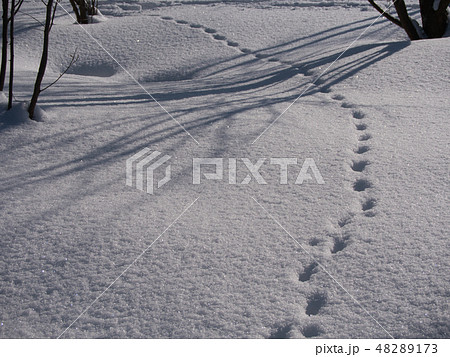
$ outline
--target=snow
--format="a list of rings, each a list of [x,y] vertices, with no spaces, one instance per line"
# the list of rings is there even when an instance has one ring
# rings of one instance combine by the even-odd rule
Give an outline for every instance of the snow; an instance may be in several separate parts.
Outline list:
[[[0,237],[1,247],[0,337],[5,338],[294,338],[448,338],[449,217],[448,212],[448,140],[449,38],[408,43],[406,35],[362,1],[277,2],[185,1],[181,3],[100,0],[100,11],[108,19],[80,27],[60,8],[51,35],[51,50],[45,83],[50,83],[66,66],[76,48],[79,59],[66,75],[40,96],[39,122],[27,121],[25,102],[29,100],[39,58],[41,32],[32,17],[17,16],[15,102],[12,112],[5,113],[6,97],[0,99]],[[241,184],[249,172],[242,160],[237,160],[237,184],[230,186],[226,170],[223,180],[202,180],[198,186],[192,183],[192,158],[246,158],[254,164],[261,158],[297,158],[299,165],[289,166],[287,185],[280,185],[278,165],[262,165],[260,172],[267,185]],[[125,185],[125,160],[146,147],[171,156],[172,180],[151,195]],[[322,186],[312,180],[295,185],[302,163],[312,157],[325,182]],[[41,2],[25,2],[24,10],[38,19],[44,18]],[[369,25],[373,24],[351,48],[333,62]],[[143,88],[161,104],[155,103]]]

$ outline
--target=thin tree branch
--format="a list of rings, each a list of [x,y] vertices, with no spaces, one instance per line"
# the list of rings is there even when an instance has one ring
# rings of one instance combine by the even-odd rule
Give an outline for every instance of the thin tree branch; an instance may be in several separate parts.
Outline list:
[[[70,68],[79,58],[78,54],[77,56],[76,54],[77,50],[76,49],[71,58],[71,60],[69,64],[66,68],[58,77],[58,78],[44,88],[40,90],[40,94],[41,93],[52,86],[58,82],[61,78]]]
[[[25,0],[21,0],[16,4],[15,8],[14,15],[16,15],[20,9],[24,1]]]
[[[54,24],[54,20],[56,11],[58,6],[59,0],[55,0],[55,4],[53,9],[52,18],[51,16],[50,30],[51,30]]]
[[[410,17],[409,16],[407,8],[404,0],[395,0],[394,3],[395,7],[403,28],[411,41],[417,40],[421,39]]]
[[[369,3],[380,13],[386,18],[398,26],[402,28],[403,28],[403,25],[402,25],[400,20],[394,17],[385,11],[387,11],[388,10],[384,10],[373,0],[368,0]]]
[[[17,4],[14,5],[14,16],[18,13],[22,5],[24,0],[20,0]],[[8,24],[11,20],[11,15],[9,18],[8,16],[7,22]]]

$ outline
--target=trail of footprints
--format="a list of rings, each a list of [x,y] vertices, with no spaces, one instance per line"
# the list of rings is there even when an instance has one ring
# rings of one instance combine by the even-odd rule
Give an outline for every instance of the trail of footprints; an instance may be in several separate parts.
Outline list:
[[[368,217],[372,217],[376,214],[372,211],[377,202],[375,198],[365,196],[367,192],[365,191],[372,187],[372,182],[366,177],[365,172],[370,162],[365,158],[365,154],[371,150],[370,143],[372,135],[367,132],[368,126],[364,120],[366,115],[361,111],[356,109],[353,104],[346,102],[342,102],[341,107],[346,108],[351,110],[351,118],[357,139],[352,160],[350,166],[353,177],[352,189],[359,200],[363,198],[361,205],[361,211],[349,213],[344,217],[338,220],[336,233],[330,236],[332,243],[330,251],[332,256],[346,249],[349,244],[351,236],[346,233],[345,227],[351,223],[355,215],[361,213]],[[328,298],[326,293],[321,291],[315,291],[307,297],[305,313],[309,317],[320,314],[321,309],[327,304]],[[298,280],[303,283],[310,281],[313,275],[317,273],[320,267],[318,262],[314,261],[308,265],[299,273]],[[315,337],[319,337],[323,332],[319,324],[312,322],[301,330],[302,335],[308,338]],[[271,338],[286,338],[290,337],[290,332],[292,328],[292,324],[277,329],[275,335]],[[332,96],[332,100],[341,101],[345,99],[343,95],[337,94]],[[315,246],[321,243],[319,239],[315,238],[309,242],[310,246]]]
[[[350,109],[355,132],[358,138],[354,150],[354,156],[350,165],[354,178],[352,188],[356,195],[363,194],[372,187],[371,181],[363,176],[370,162],[365,158],[365,154],[371,150],[370,143],[372,136],[367,131],[368,125],[364,120],[366,116],[364,112],[357,109],[355,105],[345,101],[345,97],[340,94],[335,94],[330,97],[336,101],[341,101],[341,108]],[[176,20],[169,16],[162,16],[161,20],[172,21],[181,25],[186,25],[203,31],[215,40],[224,42],[225,45],[235,48],[245,55],[251,55],[258,59],[281,63],[289,66],[305,76],[314,76],[314,71],[301,69],[297,66],[279,60],[266,54],[255,52],[249,49],[240,47],[239,43],[227,39],[227,37],[220,34],[215,29],[183,20]],[[337,233],[330,236],[332,243],[330,250],[332,256],[337,254],[347,248],[351,237],[345,233],[345,227],[352,222],[353,217],[359,212],[349,214],[337,222]],[[327,304],[328,297],[325,291],[314,291],[307,296],[305,314],[310,317],[320,314],[322,308]],[[308,283],[314,274],[318,272],[320,268],[318,262],[314,261],[309,264],[298,274],[299,283]],[[294,328],[293,322],[276,326],[269,338],[289,338]],[[299,330],[305,338],[319,337],[323,332],[321,326],[313,321]],[[367,217],[374,217],[373,209],[377,203],[376,199],[371,197],[362,199],[360,212]],[[310,246],[316,246],[323,241],[314,237],[309,243]],[[327,86],[319,90],[323,93],[330,93],[331,89]],[[323,80],[319,78],[312,83],[315,85],[323,84]]]
[[[346,102],[342,102],[341,107],[351,109],[351,117],[357,137],[357,141],[354,150],[354,156],[349,167],[354,174],[352,188],[359,201],[361,195],[365,195],[367,190],[372,187],[372,182],[365,176],[365,172],[370,162],[365,158],[365,154],[371,150],[370,141],[372,138],[371,134],[367,132],[368,126],[364,121],[366,115],[361,111],[356,109],[353,104]],[[361,213],[368,217],[374,217],[373,209],[377,202],[375,198],[367,197],[361,201],[361,211],[349,213],[345,216],[337,221],[337,232],[330,236],[332,243],[330,250],[332,256],[346,249],[349,244],[351,236],[345,232],[345,227],[351,223],[355,215]],[[315,291],[307,296],[305,314],[311,319],[320,314],[322,308],[327,304],[328,298],[326,292],[320,291]],[[298,276],[299,283],[308,283],[314,275],[319,271],[320,267],[318,261],[314,261],[305,266]],[[313,320],[300,331],[305,338],[319,337],[323,334],[323,330],[320,325]],[[292,323],[277,327],[270,338],[289,338],[294,328]],[[309,246],[317,246],[322,240],[315,238],[309,242]],[[341,101],[345,99],[343,95],[337,94],[332,96],[332,100]]]
[[[254,53],[251,49],[241,47],[238,42],[232,41],[233,40],[228,40],[226,36],[219,34],[215,29],[196,23],[190,23],[184,20],[177,20],[170,16],[161,16],[160,19],[167,21],[172,21],[180,25],[186,25],[194,29],[198,29],[203,31],[211,36],[215,40],[224,42],[224,44],[230,47],[236,48],[238,50],[242,53],[248,55],[252,55],[258,59],[263,59],[267,58],[268,62],[278,62],[286,64],[286,63],[280,61],[279,59],[271,57],[269,55],[261,53]],[[296,69],[295,67],[292,68]]]

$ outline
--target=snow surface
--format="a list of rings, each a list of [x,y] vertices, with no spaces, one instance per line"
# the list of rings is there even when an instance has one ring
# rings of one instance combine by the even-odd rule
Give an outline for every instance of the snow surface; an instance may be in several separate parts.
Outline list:
[[[80,27],[59,7],[53,31],[46,83],[52,82],[67,65],[75,49],[80,59],[57,84],[41,94],[41,122],[26,121],[24,102],[29,101],[39,59],[41,30],[31,16],[17,16],[15,110],[6,114],[6,97],[1,96],[0,155],[0,337],[5,338],[305,338],[449,338],[449,314],[448,113],[450,108],[448,60],[450,53],[449,38],[408,43],[404,33],[362,1],[171,1],[100,1],[100,10],[107,20]],[[260,172],[269,184],[229,185],[227,179],[192,185],[192,160],[198,157],[248,158],[255,162],[260,158],[313,158],[326,183],[322,186],[312,181],[294,185],[300,167],[289,169],[288,185],[279,185],[279,167],[265,164]],[[172,180],[151,196],[125,185],[125,160],[145,147],[171,156]],[[25,2],[24,12],[42,21],[43,5],[38,1]],[[145,91],[144,87],[194,138],[190,137]],[[267,131],[263,132],[303,91],[307,91]],[[335,62],[339,55],[364,31],[364,35]],[[238,182],[247,175],[241,161]]]

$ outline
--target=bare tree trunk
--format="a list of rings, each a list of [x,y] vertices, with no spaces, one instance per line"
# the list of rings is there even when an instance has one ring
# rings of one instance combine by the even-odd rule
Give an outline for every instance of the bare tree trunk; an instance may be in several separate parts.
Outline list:
[[[393,3],[395,7],[401,23],[404,29],[411,41],[417,40],[421,39],[416,29],[413,24],[411,19],[408,14],[406,6],[404,0],[398,0]]]
[[[0,78],[0,91],[3,91],[5,82],[7,62],[7,57],[8,53],[7,49],[8,45],[8,27],[9,15],[8,10],[9,0],[2,0],[2,12],[3,10],[2,17],[2,55],[1,59]]]
[[[53,21],[54,15],[55,10],[53,5],[55,0],[48,0],[46,6],[46,18],[44,28],[44,36],[43,47],[40,64],[37,75],[36,79],[33,93],[30,104],[28,110],[30,120],[34,118],[34,112],[37,104],[38,98],[41,92],[41,85],[45,74],[48,58],[49,40],[49,36]]]
[[[74,12],[75,13],[77,22],[80,23],[81,19],[80,18],[80,13],[79,11],[76,3],[75,0],[70,0],[70,3]]]
[[[9,83],[9,89],[8,106],[8,110],[12,108],[13,94],[13,88],[14,66],[14,27],[15,5],[15,0],[11,0],[11,7],[10,28],[10,62]]]
[[[76,16],[77,22],[81,24],[88,24],[89,22],[89,16],[92,16],[97,14],[97,1],[95,0],[70,0],[73,10]]]
[[[93,16],[98,14],[98,0],[88,0],[88,14],[92,16]]]
[[[79,0],[80,4],[80,14],[81,24],[88,24],[88,10],[86,6],[85,0]]]
[[[428,38],[441,38],[444,34],[447,28],[448,24],[448,17],[447,8],[450,2],[450,0],[440,0],[439,6],[436,9],[434,6],[434,0],[419,0],[420,6],[420,10],[422,19],[422,23],[424,31],[427,34]]]

